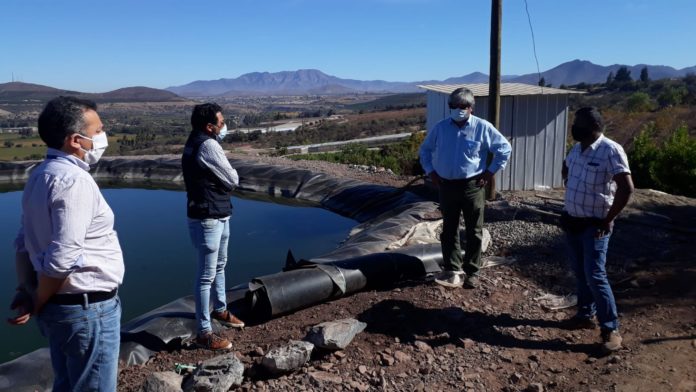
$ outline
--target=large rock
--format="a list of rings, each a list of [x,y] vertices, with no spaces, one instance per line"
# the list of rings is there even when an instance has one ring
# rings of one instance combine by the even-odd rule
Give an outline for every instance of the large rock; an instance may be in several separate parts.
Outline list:
[[[272,349],[266,354],[262,360],[262,366],[268,371],[273,374],[280,374],[290,372],[299,368],[309,361],[314,346],[311,342],[291,340],[287,345]]]
[[[181,392],[182,389],[181,385],[184,377],[174,372],[156,372],[150,374],[146,379],[141,389],[141,392]]]
[[[355,336],[366,328],[367,324],[351,318],[322,323],[312,327],[305,340],[311,342],[316,346],[321,348],[334,350],[343,349],[348,346]]]
[[[207,392],[226,392],[233,386],[237,386],[241,385],[243,378],[244,367],[240,360],[232,353],[213,358],[204,362],[194,370],[192,376],[185,382],[184,391]]]

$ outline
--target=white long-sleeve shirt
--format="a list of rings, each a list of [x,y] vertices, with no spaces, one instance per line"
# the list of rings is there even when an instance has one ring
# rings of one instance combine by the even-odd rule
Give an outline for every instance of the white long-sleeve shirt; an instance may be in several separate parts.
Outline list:
[[[114,227],[114,215],[89,172],[89,165],[78,158],[50,147],[47,152],[47,159],[34,169],[25,187],[22,199],[23,216],[20,229],[15,243],[17,251],[28,251],[34,270],[49,277],[67,279],[58,293],[79,293],[99,291],[110,291],[118,287],[122,282],[125,270],[121,248]]]
[[[217,178],[230,190],[235,188],[239,183],[239,177],[237,172],[230,164],[221,146],[216,140],[211,138],[207,140],[200,145],[198,154],[196,158],[198,163],[203,167],[210,169]]]

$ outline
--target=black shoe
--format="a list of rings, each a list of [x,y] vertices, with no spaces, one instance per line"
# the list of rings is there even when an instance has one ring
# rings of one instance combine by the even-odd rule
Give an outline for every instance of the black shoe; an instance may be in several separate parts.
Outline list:
[[[478,287],[479,285],[479,279],[478,275],[467,275],[467,276],[464,281],[463,286],[468,289],[474,289]]]
[[[593,319],[593,318],[576,315],[568,319],[561,321],[561,328],[569,330],[596,329],[597,325]]]

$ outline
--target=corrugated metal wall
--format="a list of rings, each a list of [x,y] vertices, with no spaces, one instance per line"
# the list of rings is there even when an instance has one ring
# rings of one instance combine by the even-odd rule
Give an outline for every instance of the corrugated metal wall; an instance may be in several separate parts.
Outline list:
[[[507,96],[501,97],[500,131],[512,144],[512,153],[506,169],[496,174],[496,189],[501,190],[531,190],[546,187],[558,187],[562,186],[561,171],[562,163],[565,156],[565,143],[567,135],[568,96],[563,94],[543,95]],[[447,104],[448,95],[432,91],[427,91],[427,128],[430,129],[438,122],[450,114]],[[488,97],[476,97],[475,115],[486,119],[488,108]]]

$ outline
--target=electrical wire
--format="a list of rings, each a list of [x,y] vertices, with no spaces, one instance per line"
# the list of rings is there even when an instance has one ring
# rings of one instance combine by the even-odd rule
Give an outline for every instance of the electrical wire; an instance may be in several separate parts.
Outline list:
[[[535,38],[532,24],[531,19],[528,8],[528,4],[527,0],[524,0],[525,5],[525,9],[531,34],[533,47],[533,52],[536,64],[538,77],[538,82],[540,82],[542,78],[540,71],[538,59],[536,49]],[[543,90],[545,86],[541,85],[541,94],[544,94]]]

